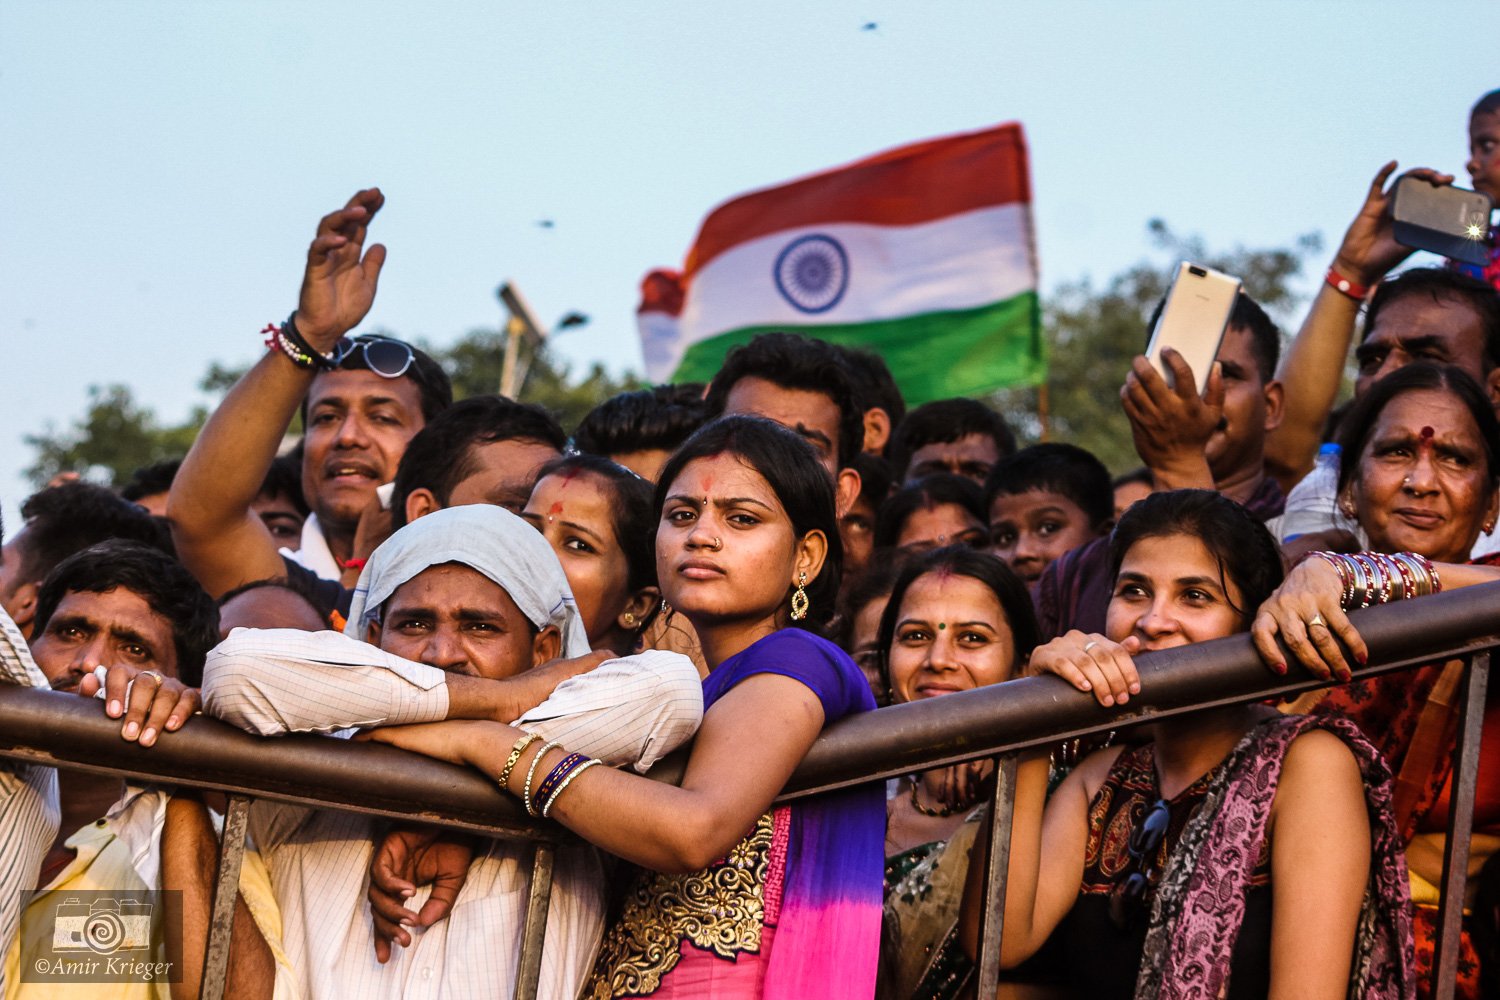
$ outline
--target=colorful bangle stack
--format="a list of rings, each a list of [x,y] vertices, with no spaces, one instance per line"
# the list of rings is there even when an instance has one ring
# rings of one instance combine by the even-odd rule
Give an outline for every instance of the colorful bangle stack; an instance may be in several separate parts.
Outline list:
[[[265,343],[268,349],[285,354],[296,367],[306,370],[332,370],[338,366],[336,356],[319,353],[305,340],[296,326],[294,312],[281,325],[269,324],[261,331],[266,335]]]
[[[1326,561],[1336,570],[1342,584],[1341,605],[1344,610],[1354,610],[1380,604],[1438,593],[1443,589],[1434,564],[1424,556],[1409,552],[1390,554],[1367,552],[1344,554],[1329,552],[1309,553]]]
[[[581,763],[572,768],[570,772],[566,774],[551,793],[541,810],[543,818],[549,817],[551,808],[561,794],[576,777],[591,767],[604,763],[600,759],[587,758]]]
[[[572,780],[576,775],[591,766],[600,762],[578,752],[570,752],[551,770],[543,780],[537,790],[533,802],[540,805],[539,812],[542,817],[546,818],[551,806],[561,792]]]
[[[509,779],[517,763],[527,747],[541,738],[538,734],[528,733],[517,740],[510,752],[499,776],[497,782],[502,790],[507,790]]]
[[[533,817],[539,817],[540,813],[534,806],[532,787],[538,765],[550,750],[560,747],[560,743],[554,741],[544,744],[531,761],[523,788],[523,804],[528,814]]]

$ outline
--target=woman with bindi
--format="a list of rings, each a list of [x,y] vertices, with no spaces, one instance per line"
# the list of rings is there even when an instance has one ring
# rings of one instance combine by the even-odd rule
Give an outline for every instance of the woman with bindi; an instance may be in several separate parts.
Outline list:
[[[1339,505],[1369,537],[1369,550],[1355,553],[1312,553],[1302,561],[1261,611],[1253,630],[1258,648],[1273,670],[1286,673],[1288,658],[1325,678],[1349,681],[1352,662],[1364,662],[1369,651],[1346,615],[1356,609],[1500,578],[1493,555],[1471,563],[1469,555],[1480,533],[1493,530],[1500,498],[1500,427],[1484,389],[1457,367],[1417,364],[1404,367],[1376,382],[1347,414],[1339,435],[1345,462],[1339,473]],[[1395,814],[1404,841],[1413,899],[1418,983],[1422,996],[1429,991],[1452,779],[1452,754],[1458,726],[1462,664],[1456,661],[1387,674],[1309,693],[1294,704],[1297,709],[1352,719],[1376,744],[1396,778]],[[1471,851],[1472,873],[1500,851],[1500,695],[1492,688],[1485,707]],[[1457,996],[1480,997],[1479,962],[1466,916]],[[1480,879],[1469,878],[1471,909]]]
[[[703,683],[704,719],[678,786],[596,766],[590,758],[516,728],[490,723],[407,727],[377,731],[375,738],[480,768],[517,796],[532,814],[557,820],[588,841],[638,866],[583,996],[721,997],[802,996],[863,999],[874,992],[880,927],[883,797],[878,788],[860,788],[774,806],[775,799],[826,723],[875,707],[866,679],[848,655],[818,633],[832,615],[842,561],[831,479],[808,444],[789,430],[759,418],[730,415],[701,428],[667,462],[655,493],[657,577],[664,597],[697,630],[709,674]]]

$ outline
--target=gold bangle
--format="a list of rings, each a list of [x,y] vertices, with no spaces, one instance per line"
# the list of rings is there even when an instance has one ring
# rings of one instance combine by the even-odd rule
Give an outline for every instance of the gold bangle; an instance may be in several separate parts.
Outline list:
[[[570,773],[566,777],[552,793],[545,804],[541,808],[541,816],[547,819],[551,808],[561,794],[576,777],[591,767],[603,763],[600,759],[591,759],[582,763]]]
[[[540,813],[533,808],[532,795],[532,783],[539,764],[548,751],[561,746],[559,742],[553,741],[545,744],[534,756],[529,766],[523,790],[523,803],[527,813],[533,817],[539,817]]]
[[[508,781],[514,769],[525,749],[533,742],[541,738],[540,734],[525,733],[513,746],[498,778],[497,782],[502,791],[508,791]]]

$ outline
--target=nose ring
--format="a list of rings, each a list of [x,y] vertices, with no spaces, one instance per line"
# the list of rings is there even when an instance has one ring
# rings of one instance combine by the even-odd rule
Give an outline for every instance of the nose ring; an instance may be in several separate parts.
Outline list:
[[[715,536],[710,550],[717,552],[721,550],[723,545],[721,537]]]

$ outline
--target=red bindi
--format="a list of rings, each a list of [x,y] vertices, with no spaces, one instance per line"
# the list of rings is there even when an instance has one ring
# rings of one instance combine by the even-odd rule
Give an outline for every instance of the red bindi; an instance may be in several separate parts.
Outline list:
[[[1420,438],[1424,441],[1430,441],[1435,435],[1434,427],[1428,426],[1424,426],[1420,432]]]
[[[556,516],[562,514],[564,510],[564,506],[562,502],[554,502],[549,509],[548,514],[550,516]]]

